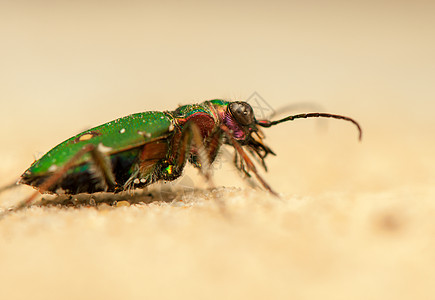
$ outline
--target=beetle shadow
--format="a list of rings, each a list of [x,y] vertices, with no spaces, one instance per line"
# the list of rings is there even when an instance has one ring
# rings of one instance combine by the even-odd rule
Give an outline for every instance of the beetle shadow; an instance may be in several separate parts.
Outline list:
[[[77,208],[82,207],[97,207],[100,205],[104,204],[115,207],[125,204],[130,205],[144,205],[161,202],[170,204],[172,202],[181,200],[186,193],[185,189],[164,188],[159,189],[154,189],[149,191],[145,190],[135,190],[131,192],[123,192],[115,194],[107,192],[103,192],[91,194],[61,195],[52,196],[52,195],[43,196],[42,199],[33,205],[41,207],[50,207],[54,206],[61,207],[73,207]]]

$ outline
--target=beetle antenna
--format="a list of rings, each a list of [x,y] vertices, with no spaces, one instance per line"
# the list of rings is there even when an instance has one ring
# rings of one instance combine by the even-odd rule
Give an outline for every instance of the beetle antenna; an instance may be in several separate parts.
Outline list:
[[[323,106],[318,104],[319,103],[311,102],[298,102],[300,103],[295,103],[286,105],[277,109],[278,110],[273,110],[271,114],[267,116],[269,119],[274,118],[278,115],[282,115],[286,113],[295,113],[308,110],[315,111],[320,111],[325,110]]]
[[[270,127],[287,121],[291,121],[296,119],[305,118],[317,117],[330,118],[339,119],[351,122],[357,127],[359,134],[359,139],[361,142],[362,136],[362,131],[361,127],[358,122],[357,122],[353,119],[345,116],[326,113],[306,113],[304,114],[300,114],[289,116],[279,120],[275,121],[264,120],[256,121],[256,124],[263,127]]]

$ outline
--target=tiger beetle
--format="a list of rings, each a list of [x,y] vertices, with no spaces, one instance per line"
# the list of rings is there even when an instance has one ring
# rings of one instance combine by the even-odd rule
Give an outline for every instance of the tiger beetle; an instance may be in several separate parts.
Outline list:
[[[109,192],[115,193],[138,188],[143,188],[158,181],[172,181],[181,176],[187,161],[197,168],[207,181],[211,184],[211,165],[215,160],[222,144],[234,147],[234,164],[238,170],[248,176],[254,175],[260,184],[273,195],[278,195],[259,174],[252,158],[257,159],[267,172],[265,160],[268,154],[276,155],[263,141],[264,137],[260,127],[267,128],[284,122],[302,118],[333,118],[349,121],[356,125],[361,141],[362,129],[355,120],[345,116],[326,113],[307,113],[293,115],[274,121],[256,119],[252,108],[247,102],[239,101],[232,102],[216,99],[197,104],[180,106],[175,111],[152,111],[133,114],[90,129],[68,139],[55,147],[31,165],[21,176],[18,183],[30,185],[38,191],[22,202],[18,207],[28,206],[39,193],[43,193],[75,195],[81,193]]]

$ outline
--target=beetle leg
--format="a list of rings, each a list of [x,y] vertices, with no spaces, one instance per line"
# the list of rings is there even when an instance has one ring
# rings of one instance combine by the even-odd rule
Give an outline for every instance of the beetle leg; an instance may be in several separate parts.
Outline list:
[[[191,144],[193,144],[197,147],[197,151],[199,160],[199,164],[202,175],[203,174],[207,181],[211,183],[210,166],[210,158],[203,142],[203,138],[200,131],[199,127],[194,123],[193,122],[188,125],[187,131],[191,133],[192,137]],[[189,147],[189,151],[191,147],[191,145],[190,144]]]
[[[246,170],[244,160],[239,158],[239,153],[236,151],[235,150],[234,156],[234,160],[233,162],[237,170],[244,174],[241,174],[247,177],[247,178],[251,178],[251,174]]]
[[[206,150],[208,159],[210,164],[214,162],[221,146],[222,144],[222,133],[220,130],[216,130],[210,134],[205,143],[204,148]]]
[[[265,163],[264,159],[265,155],[262,155],[257,148],[253,148],[249,147],[247,149],[252,156],[253,157],[255,158],[258,163],[260,163],[266,172],[268,171],[267,166]]]
[[[114,177],[109,164],[102,153],[92,144],[86,145],[79,151],[62,167],[51,175],[38,187],[38,191],[36,191],[26,199],[22,201],[16,206],[8,211],[14,211],[30,206],[34,200],[40,193],[43,193],[51,189],[81,157],[86,154],[90,153],[92,159],[100,170],[106,184],[110,187],[114,187],[116,184]]]
[[[146,143],[143,147],[138,158],[138,161],[134,164],[129,171],[131,175],[129,177],[125,182],[122,187],[123,191],[124,190],[132,191],[135,187],[143,188],[148,185],[157,181],[160,179],[160,162],[166,158],[168,151],[168,142],[165,137],[164,139],[156,140],[152,142]],[[116,169],[116,165],[114,168]]]
[[[205,171],[205,176],[208,176],[208,180],[213,184],[211,181],[211,165],[215,160],[220,148],[222,144],[222,133],[220,129],[213,131],[207,138],[203,143],[200,133],[197,137],[199,137],[195,143],[200,143],[198,147],[198,151],[202,151],[199,156],[201,168],[200,169]],[[201,163],[205,161],[207,164]]]
[[[93,147],[90,151],[91,156],[93,161],[97,167],[98,170],[100,171],[106,185],[108,189],[113,189],[115,188],[117,184],[115,180],[115,177],[112,171],[112,167],[110,162],[102,152],[98,150],[98,148]]]
[[[184,127],[182,131],[178,149],[177,148],[176,154],[170,161],[174,162],[174,166],[178,169],[178,173],[181,173],[181,170],[184,166],[191,152],[191,149],[194,144],[197,150],[197,156],[199,161],[194,163],[195,166],[199,168],[201,173],[213,188],[214,185],[212,181],[210,170],[211,161],[213,161],[217,154],[220,144],[219,140],[221,136],[216,132],[211,135],[211,139],[205,145],[199,128],[194,122],[188,122]]]
[[[225,125],[221,125],[221,129],[222,129],[226,136],[242,159],[245,163],[248,171],[252,171],[256,177],[258,179],[265,189],[267,189],[269,192],[277,197],[279,197],[279,195],[274,191],[272,189],[262,177],[258,173],[256,168],[252,161],[247,154],[243,149],[239,143],[235,140],[230,131]]]

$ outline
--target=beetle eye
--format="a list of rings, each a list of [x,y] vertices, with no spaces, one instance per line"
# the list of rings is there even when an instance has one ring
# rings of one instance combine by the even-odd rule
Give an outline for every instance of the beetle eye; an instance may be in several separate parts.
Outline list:
[[[242,125],[249,125],[253,123],[254,121],[254,113],[252,108],[248,103],[238,101],[240,102],[234,102],[230,103],[229,108],[230,113],[231,113],[236,120],[237,121]]]

